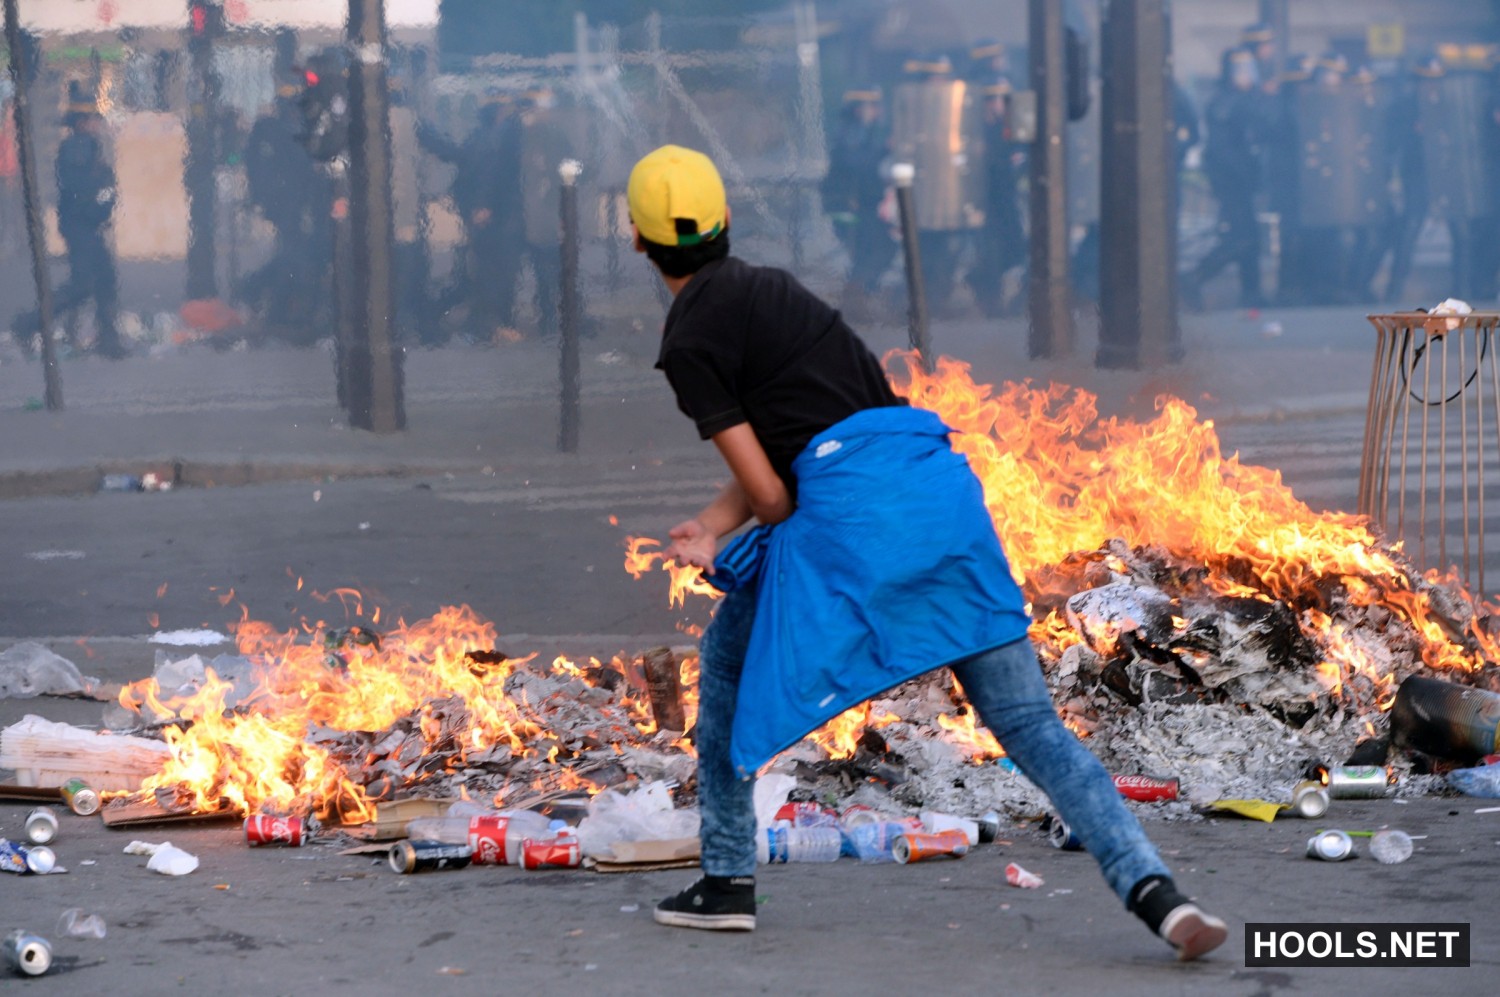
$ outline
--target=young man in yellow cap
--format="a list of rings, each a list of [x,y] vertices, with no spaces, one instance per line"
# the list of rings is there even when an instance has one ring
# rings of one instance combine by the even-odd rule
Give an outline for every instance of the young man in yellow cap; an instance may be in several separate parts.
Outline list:
[[[732,479],[698,515],[671,528],[668,556],[699,569],[726,593],[700,643],[699,711],[695,733],[704,877],[658,905],[654,918],[665,925],[717,930],[752,930],[756,924],[753,776],[762,764],[834,715],[907,679],[944,665],[952,667],[971,703],[1023,772],[1048,794],[1123,901],[1188,960],[1221,945],[1228,929],[1182,895],[1098,760],[1059,722],[1027,634],[1029,618],[1000,546],[977,479],[949,443],[950,431],[934,413],[910,407],[892,391],[878,361],[836,312],[781,269],[751,266],[729,255],[729,212],[721,179],[711,160],[696,151],[668,145],[645,156],[632,171],[626,191],[638,250],[648,254],[673,294],[658,360],[684,411],[724,457]],[[718,546],[753,518],[761,525]]]

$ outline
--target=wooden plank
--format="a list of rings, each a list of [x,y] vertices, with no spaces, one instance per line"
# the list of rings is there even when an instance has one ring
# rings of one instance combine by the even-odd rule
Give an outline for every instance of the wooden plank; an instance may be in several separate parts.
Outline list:
[[[61,799],[60,788],[41,786],[27,786],[8,784],[0,784],[0,800],[38,801],[55,802]]]
[[[102,821],[108,828],[154,824],[172,824],[216,820],[221,821],[238,820],[238,814],[230,810],[206,812],[187,810],[174,811],[164,808],[155,798],[138,796],[114,799],[99,810]]]

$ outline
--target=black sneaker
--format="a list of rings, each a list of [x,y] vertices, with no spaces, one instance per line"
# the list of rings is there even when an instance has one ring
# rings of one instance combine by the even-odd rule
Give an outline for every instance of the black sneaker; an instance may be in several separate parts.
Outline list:
[[[655,920],[664,925],[711,930],[754,930],[756,906],[753,877],[721,877],[705,876],[690,887],[658,904],[654,913]]]
[[[1163,876],[1152,876],[1136,884],[1127,905],[1151,930],[1173,946],[1180,961],[1191,961],[1215,949],[1227,939],[1228,929],[1224,921],[1205,912],[1178,891],[1171,879]]]

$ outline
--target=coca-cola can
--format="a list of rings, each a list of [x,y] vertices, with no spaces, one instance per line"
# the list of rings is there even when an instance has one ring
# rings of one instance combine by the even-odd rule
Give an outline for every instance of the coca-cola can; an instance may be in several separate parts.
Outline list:
[[[1141,802],[1155,802],[1177,800],[1179,793],[1179,780],[1175,778],[1161,778],[1139,775],[1114,775],[1113,780],[1119,793],[1126,798]]]
[[[560,836],[547,839],[526,839],[523,844],[521,854],[521,864],[525,869],[532,870],[548,868],[575,868],[580,865],[582,856],[579,842],[576,837]]]
[[[845,832],[866,824],[879,823],[885,819],[879,813],[869,806],[861,804],[851,804],[843,810],[840,816],[840,823]]]
[[[52,841],[56,837],[58,830],[58,820],[55,811],[48,807],[37,807],[27,816],[25,826],[27,837],[33,844],[45,844]]]
[[[473,816],[470,821],[468,840],[469,846],[472,851],[472,865],[501,865],[508,864],[507,837],[510,820],[508,816],[489,815]]]
[[[247,844],[253,846],[276,844],[292,847],[300,847],[311,839],[311,822],[300,817],[257,814],[247,817],[244,823],[244,831]]]

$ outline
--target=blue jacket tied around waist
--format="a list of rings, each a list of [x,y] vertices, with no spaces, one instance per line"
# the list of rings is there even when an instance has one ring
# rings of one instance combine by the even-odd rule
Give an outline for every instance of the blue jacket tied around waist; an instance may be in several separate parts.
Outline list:
[[[966,460],[949,446],[950,429],[931,411],[901,406],[862,410],[815,437],[792,465],[798,481],[798,507],[791,517],[774,527],[761,526],[736,538],[717,556],[711,582],[725,591],[757,583],[756,617],[742,675],[731,741],[731,759],[742,776],[752,776],[764,763],[839,713],[917,675],[1025,637],[1030,621],[983,501],[982,489]]]

